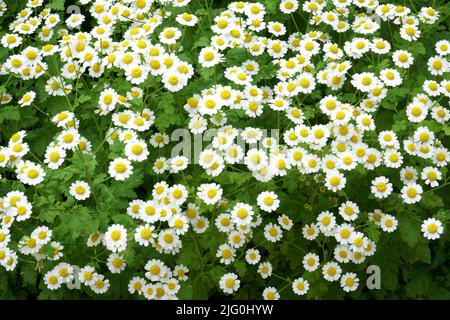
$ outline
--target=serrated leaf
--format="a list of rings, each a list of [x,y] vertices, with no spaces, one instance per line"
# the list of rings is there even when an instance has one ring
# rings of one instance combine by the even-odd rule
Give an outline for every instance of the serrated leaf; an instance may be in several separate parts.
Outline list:
[[[47,5],[48,8],[60,11],[63,11],[65,8],[65,0],[51,0]]]
[[[245,262],[241,261],[236,261],[234,265],[237,273],[240,277],[244,277],[247,271],[247,267]]]
[[[420,237],[419,226],[418,224],[404,214],[398,216],[398,226],[401,237],[408,245],[410,247],[414,247],[417,243]]]
[[[19,120],[20,118],[20,116],[19,107],[9,106],[5,106],[7,107],[0,107],[0,123],[2,123],[6,120],[8,121]]]

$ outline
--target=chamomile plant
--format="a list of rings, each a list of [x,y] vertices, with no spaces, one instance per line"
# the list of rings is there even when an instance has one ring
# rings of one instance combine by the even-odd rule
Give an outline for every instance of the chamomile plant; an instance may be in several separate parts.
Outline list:
[[[125,298],[158,300],[221,297],[244,299],[444,298],[450,295],[445,282],[448,254],[450,130],[450,5],[447,1],[311,0],[200,1],[196,0],[47,0],[0,1],[0,298],[22,298],[31,293],[40,299]],[[381,271],[381,290],[366,289],[366,268],[377,264]],[[79,5],[80,13],[66,14],[67,3]]]

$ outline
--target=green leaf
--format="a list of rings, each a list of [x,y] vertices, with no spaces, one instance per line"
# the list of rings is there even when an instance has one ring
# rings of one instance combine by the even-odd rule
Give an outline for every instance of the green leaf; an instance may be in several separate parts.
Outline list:
[[[72,239],[76,239],[81,235],[86,236],[89,234],[98,230],[98,220],[94,220],[94,215],[91,214],[89,209],[85,207],[79,206],[74,208],[71,212],[62,212],[60,215],[61,223],[56,229],[55,227],[55,232],[63,236],[69,234]]]
[[[420,237],[420,231],[419,233],[420,228],[418,227],[421,227],[405,214],[402,214],[398,216],[398,225],[401,238],[406,242],[409,247],[414,247],[417,243]]]
[[[21,271],[20,273],[22,277],[22,281],[23,285],[27,286],[36,287],[37,275],[32,264],[26,264],[22,266]]]
[[[211,269],[210,274],[212,278],[212,280],[218,283],[220,279],[223,275],[227,273],[227,271],[224,267],[220,266],[216,266]]]
[[[365,231],[368,237],[372,240],[376,242],[378,242],[379,239],[381,235],[381,232],[379,228],[375,223],[371,222]]]
[[[195,41],[192,47],[194,49],[201,47],[206,47],[210,45],[210,38],[209,38],[205,36],[200,36],[197,41]]]
[[[413,248],[414,252],[414,257],[423,262],[428,264],[431,263],[431,254],[430,249],[427,242],[424,240],[418,244],[417,245],[417,246]]]
[[[446,125],[444,127],[444,132],[446,136],[450,136],[450,126]]]
[[[258,82],[262,80],[269,79],[271,79],[275,73],[276,73],[279,68],[278,66],[272,63],[268,63],[261,66],[257,75],[254,76],[254,81]]]
[[[244,277],[247,271],[247,267],[245,262],[241,261],[238,261],[234,263],[234,264],[236,271],[240,277]]]
[[[15,106],[7,106],[0,109],[0,123],[2,123],[6,120],[10,121],[15,120],[19,120],[20,118],[20,116],[19,107]]]
[[[65,8],[65,0],[51,0],[47,5],[48,8],[60,11],[63,11]]]
[[[143,182],[143,177],[142,170],[136,170],[129,178],[124,181],[114,181],[111,186],[111,190],[112,194],[119,198],[134,198],[137,196],[133,189],[142,184]]]
[[[424,269],[422,268],[418,270],[413,270],[411,277],[411,281],[407,283],[405,289],[407,297],[416,299],[421,298],[428,293],[431,287],[432,281],[431,275]]]
[[[220,184],[226,184],[236,186],[241,186],[248,182],[251,178],[251,174],[249,173],[235,172],[224,172],[219,176],[217,177],[216,181]]]
[[[55,219],[61,212],[56,210],[43,210],[43,212],[39,215],[39,219],[44,222],[50,223],[54,223],[53,222]]]
[[[194,290],[192,285],[190,284],[185,284],[181,285],[181,287],[179,293],[178,291],[177,297],[181,300],[188,300],[193,298],[193,292]]]
[[[239,65],[243,63],[247,58],[249,54],[247,50],[243,48],[234,48],[230,50],[229,50],[225,57],[226,57],[226,63],[228,66]]]
[[[424,193],[422,198],[421,200],[421,204],[428,208],[439,208],[444,206],[443,199],[435,194],[428,192],[430,193]]]
[[[75,103],[75,107],[76,107],[89,101],[92,99],[92,96],[88,95],[82,95],[76,99]]]
[[[116,214],[118,215],[114,215],[112,218],[115,224],[116,223],[121,224],[128,228],[134,226],[134,224],[133,220],[130,216],[121,214]]]
[[[155,117],[156,115],[155,125],[159,130],[164,131],[172,125],[179,124],[181,123],[181,115],[175,108],[175,97],[171,92],[167,92],[160,95],[159,94],[158,99],[155,103],[157,107],[156,108]]]
[[[184,248],[178,256],[177,262],[178,264],[182,264],[188,266],[191,271],[198,270],[199,270],[201,266],[201,263],[198,255],[196,249],[195,244],[192,242],[188,242],[190,243],[187,243],[183,246]]]
[[[426,53],[426,51],[425,47],[423,43],[418,41],[415,41],[411,47],[409,49],[414,55],[414,53],[417,54],[422,55]]]

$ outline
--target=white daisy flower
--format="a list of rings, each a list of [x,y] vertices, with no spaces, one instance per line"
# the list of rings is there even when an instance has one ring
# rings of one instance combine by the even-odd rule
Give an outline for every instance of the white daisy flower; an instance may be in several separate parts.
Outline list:
[[[85,200],[90,197],[91,191],[90,186],[84,181],[82,181],[78,180],[71,184],[69,191],[70,195],[71,195],[77,200],[82,201],[80,200]]]
[[[231,294],[235,292],[239,289],[240,285],[240,280],[239,280],[237,275],[233,273],[227,273],[222,276],[219,281],[219,286],[222,291],[227,294]]]
[[[277,210],[279,206],[280,202],[277,195],[273,192],[265,191],[261,193],[260,193],[257,198],[257,203],[261,210],[268,212],[272,212]]]
[[[443,227],[442,222],[438,220],[433,218],[429,218],[429,219],[424,220],[421,226],[421,230],[423,234],[423,236],[429,240],[434,240],[439,238],[443,232]]]
[[[344,291],[347,292],[351,292],[357,290],[359,284],[359,280],[356,275],[357,274],[349,272],[344,274],[341,277],[340,284]]]
[[[122,158],[117,158],[110,162],[108,170],[109,175],[116,180],[121,181],[122,181],[128,178],[133,172],[133,167],[131,163],[128,159]]]

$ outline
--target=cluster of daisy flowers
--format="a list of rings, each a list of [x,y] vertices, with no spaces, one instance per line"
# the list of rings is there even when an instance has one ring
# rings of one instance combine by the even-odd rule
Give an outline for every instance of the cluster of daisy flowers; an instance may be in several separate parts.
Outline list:
[[[178,265],[172,270],[165,266],[162,261],[153,259],[146,264],[146,270],[149,270],[145,274],[146,278],[136,276],[131,279],[128,284],[128,291],[132,294],[136,293],[143,296],[147,299],[159,299],[164,300],[173,299],[180,288],[180,282],[187,280],[189,269],[183,265]],[[97,273],[94,267],[89,265],[83,267],[76,273],[74,267],[66,263],[60,263],[47,272],[44,276],[45,285],[51,290],[57,290],[64,284],[68,284],[76,281],[75,277],[78,276],[78,281],[82,284],[88,287],[96,294],[102,294],[108,291],[110,284],[109,280],[102,274]],[[126,263],[121,257],[116,254],[111,254],[107,262],[109,271],[113,274],[118,274],[126,267]]]
[[[37,79],[45,74],[49,66],[44,57],[52,57],[57,53],[63,63],[60,69],[60,76],[53,76],[48,79],[46,89],[49,94],[62,96],[68,94],[73,88],[69,81],[86,74],[93,78],[100,78],[108,70],[123,74],[131,84],[141,84],[150,76],[159,77],[165,88],[171,91],[178,91],[184,87],[193,74],[193,66],[179,59],[176,54],[178,50],[176,44],[182,35],[180,27],[193,27],[197,21],[195,15],[187,13],[181,14],[175,18],[178,27],[160,27],[171,14],[162,10],[154,10],[153,1],[95,1],[88,12],[96,23],[90,32],[80,32],[68,33],[72,30],[76,31],[84,21],[84,16],[80,14],[72,14],[65,22],[69,30],[62,28],[57,30],[61,38],[58,44],[47,43],[42,48],[28,47],[17,54],[11,55],[1,69],[1,74],[13,73],[19,75],[24,79]],[[34,34],[44,43],[49,42],[53,37],[56,27],[60,22],[60,16],[45,8],[37,15],[33,15],[35,9],[43,6],[43,1],[28,1],[26,8],[19,12],[17,19],[10,26],[11,33],[5,34],[1,40],[2,46],[11,49],[21,46],[24,37]],[[135,21],[123,34],[123,41],[114,41],[113,37],[114,29],[120,25],[130,21]],[[173,6],[185,6],[188,1],[174,1]],[[2,98],[3,103],[8,103],[10,99]],[[81,1],[83,5],[91,1]]]
[[[425,191],[445,184],[445,170],[450,156],[449,151],[424,121],[445,125],[450,118],[450,112],[442,103],[450,96],[449,65],[450,41],[439,40],[425,66],[429,76],[402,112],[412,130],[406,136],[390,130],[377,131],[375,117],[391,92],[408,80],[409,70],[417,60],[413,53],[378,35],[378,31],[387,23],[408,45],[424,37],[421,27],[439,22],[439,11],[426,6],[415,12],[403,5],[381,4],[375,0],[296,1],[283,0],[278,3],[280,14],[308,13],[308,31],[289,33],[287,24],[268,20],[265,6],[258,2],[234,2],[210,21],[212,36],[198,54],[197,67],[220,72],[223,79],[192,95],[184,105],[191,134],[201,134],[212,127],[216,129],[211,145],[198,155],[198,164],[212,180],[230,167],[241,165],[251,172],[253,178],[263,183],[291,174],[311,175],[332,194],[344,190],[351,171],[361,168],[376,174],[378,168],[396,169],[403,186],[399,187],[383,174],[373,178],[369,192],[377,199],[399,196],[405,205],[419,203]],[[0,67],[0,75],[29,80],[46,79],[45,95],[67,97],[76,93],[78,80],[84,77],[98,80],[112,76],[123,77],[130,85],[130,90],[114,89],[107,81],[95,89],[100,93],[94,114],[111,122],[101,145],[121,144],[120,157],[116,152],[107,166],[108,176],[120,183],[132,176],[135,164],[149,162],[150,148],[163,148],[171,142],[167,134],[153,130],[156,116],[151,107],[142,104],[149,80],[156,79],[161,89],[176,93],[188,86],[195,73],[194,66],[180,58],[185,50],[181,44],[185,33],[197,25],[200,18],[189,12],[189,0],[141,0],[133,1],[79,0],[88,9],[92,26],[89,32],[79,31],[87,17],[76,12],[62,21],[60,15],[43,6],[43,0],[29,0],[0,39],[0,45],[12,52]],[[273,276],[273,267],[262,248],[251,244],[255,231],[263,230],[264,242],[281,243],[294,224],[289,215],[279,212],[280,200],[276,192],[262,191],[252,203],[236,201],[226,194],[226,188],[213,181],[195,186],[179,183],[169,184],[164,180],[153,185],[150,198],[132,200],[125,212],[135,221],[132,229],[118,223],[109,225],[104,232],[91,233],[86,241],[89,248],[102,246],[108,255],[106,266],[110,274],[121,274],[127,267],[126,253],[131,246],[152,247],[160,256],[180,254],[191,232],[201,234],[214,227],[227,238],[215,252],[217,262],[227,267],[242,258],[265,280]],[[70,154],[83,160],[85,156],[95,157],[91,142],[82,134],[75,104],[51,117],[36,104],[37,92],[29,91],[20,96],[2,92],[0,102],[4,106],[15,100],[20,107],[37,108],[60,130],[46,148],[44,159],[38,162],[26,140],[27,131],[15,132],[0,150],[0,167],[12,171],[19,182],[31,188],[43,182],[47,173],[63,167]],[[344,292],[358,290],[359,280],[355,273],[344,271],[349,263],[359,264],[375,253],[376,243],[358,229],[362,211],[356,203],[348,200],[333,210],[320,212],[312,223],[302,224],[302,237],[312,242],[321,235],[332,240],[332,259],[323,259],[314,251],[307,252],[300,261],[305,272],[320,271],[326,281],[339,283]],[[40,270],[46,266],[45,260],[56,261],[63,257],[63,245],[54,239],[52,229],[41,224],[12,247],[12,225],[30,219],[33,205],[23,191],[13,190],[0,198],[0,263],[8,271],[15,269],[20,258],[17,253],[34,256]],[[172,269],[161,259],[147,256],[143,274],[135,274],[128,284],[129,292],[150,299],[175,299],[183,281],[187,280],[188,267],[178,264]],[[90,263],[75,273],[75,265],[61,262],[44,274],[47,289],[56,290],[76,279],[97,294],[107,293],[110,281]],[[280,137],[267,137],[257,125],[241,127],[230,115],[239,114],[239,119],[256,120],[269,112],[288,119],[289,126],[282,128]],[[190,159],[183,155],[170,158],[161,157],[152,163],[155,174],[177,174],[189,168]],[[81,202],[91,197],[93,184],[87,176],[68,185],[66,194]],[[387,233],[395,232],[399,223],[395,215],[376,209],[369,213],[369,219]],[[423,237],[436,240],[444,233],[444,222],[430,216],[421,223]],[[242,284],[237,273],[229,272],[222,275],[217,285],[226,294],[236,293]],[[225,66],[227,53],[236,48],[245,49],[250,58],[235,65]],[[295,295],[306,295],[311,284],[301,276],[289,282]],[[359,70],[359,65],[375,58],[387,61],[379,71]],[[262,298],[270,300],[280,298],[280,289],[270,286],[263,289]],[[262,63],[268,60],[277,70],[261,82]],[[214,219],[200,213],[202,205],[213,206],[220,212]],[[349,36],[340,46],[328,30]],[[345,90],[350,90],[357,102],[346,102]],[[33,36],[39,39],[40,47],[26,45]],[[50,74],[49,64],[57,64],[57,75]],[[169,8],[185,9],[174,18]],[[0,0],[0,17],[6,10],[6,4]],[[312,104],[315,108],[313,117],[305,111]],[[276,216],[276,222],[265,222],[267,216]]]
[[[0,260],[2,265],[8,270],[14,270],[18,261],[18,257],[16,252],[8,248],[11,240],[10,227],[15,223],[20,223],[31,218],[32,210],[32,206],[23,192],[19,191],[11,191],[4,196],[1,201],[3,211],[0,232]],[[55,261],[60,259],[63,255],[63,247],[60,242],[52,241],[52,230],[46,226],[39,226],[32,231],[30,235],[24,235],[20,240],[18,244],[19,252],[24,255],[30,255],[34,257],[37,262],[37,268],[42,269],[45,260],[51,260]]]
[[[335,261],[329,261],[322,265],[322,275],[325,280],[332,282],[340,280],[340,285],[345,292],[355,291],[358,287],[359,278],[353,273],[343,273],[342,268],[339,264],[346,264],[350,262],[360,264],[368,257],[374,255],[376,248],[376,243],[360,232],[350,223],[356,220],[360,211],[358,204],[348,201],[339,205],[338,212],[343,223],[339,224],[337,217],[327,210],[319,214],[315,223],[305,225],[302,230],[303,237],[311,242],[321,235],[335,239],[337,245],[332,249]],[[244,203],[237,203],[229,213],[219,215],[216,220],[216,224],[219,231],[227,233],[229,241],[218,248],[217,256],[222,264],[228,265],[236,260],[236,250],[244,245],[253,228],[262,223],[261,217],[256,216],[251,206]],[[277,223],[269,223],[264,226],[264,237],[271,242],[277,242],[282,241],[284,231],[288,232],[293,227],[293,221],[285,214],[278,216]],[[257,271],[263,279],[271,278],[273,269],[270,261],[261,261],[262,255],[258,249],[253,248],[245,250],[245,260],[250,265],[257,265]],[[269,213],[277,210],[280,203],[277,195],[273,192],[266,191],[259,194],[257,200],[259,209]],[[219,283],[222,290],[229,294],[238,290],[240,286],[240,281],[235,273],[223,275]],[[302,259],[302,266],[306,272],[313,272],[319,269],[321,263],[319,255],[313,252],[307,252]],[[309,282],[301,277],[292,281],[292,290],[299,295],[305,295],[309,289]],[[384,214],[381,220],[383,231],[390,232],[395,230],[397,223],[394,217]],[[280,297],[275,287],[266,287],[262,294],[264,299],[272,300]],[[381,212],[377,210],[378,216],[372,215],[374,220],[382,216]]]
[[[351,29],[357,35],[340,47],[325,32],[292,33],[287,40],[281,40],[286,33],[286,26],[277,21],[265,21],[265,7],[259,3],[234,2],[213,21],[211,45],[201,50],[198,62],[207,69],[224,63],[227,49],[244,48],[255,58],[266,53],[279,68],[274,86],[260,85],[252,78],[259,73],[259,64],[252,59],[225,69],[224,76],[230,84],[215,85],[191,97],[185,106],[190,116],[189,129],[194,134],[203,133],[208,127],[208,121],[218,129],[210,148],[200,153],[198,162],[208,175],[217,176],[230,164],[244,163],[255,178],[263,182],[287,174],[288,170],[295,169],[304,174],[319,174],[328,190],[335,192],[346,187],[346,173],[361,165],[370,172],[380,167],[398,169],[403,186],[399,192],[405,205],[419,202],[424,191],[419,179],[426,185],[437,187],[442,179],[441,168],[446,166],[450,155],[448,150],[427,126],[417,126],[412,135],[402,141],[393,130],[376,132],[375,115],[392,88],[400,87],[414,61],[414,55],[405,49],[394,50],[388,40],[373,36],[381,27],[381,22],[390,22],[400,27],[400,37],[409,42],[419,40],[421,33],[420,24],[435,24],[440,14],[432,8],[422,8],[417,16],[409,8],[370,1],[344,1],[333,1],[334,10],[327,7],[326,1],[312,1],[303,3],[303,10],[311,14],[310,25],[327,24],[339,33]],[[423,122],[429,113],[433,121],[444,125],[450,117],[449,110],[439,104],[440,98],[448,97],[449,82],[441,77],[450,71],[447,59],[450,47],[448,40],[440,40],[435,47],[436,55],[428,59],[427,70],[438,79],[425,80],[422,93],[417,94],[406,108],[406,119],[413,124]],[[318,224],[306,225],[303,230],[305,238],[312,240],[319,234],[320,223],[327,222],[321,231],[327,236],[335,236],[339,244],[335,251],[338,262],[361,263],[365,258],[364,249],[368,257],[375,252],[375,243],[359,232],[350,224],[336,225],[335,218],[330,212],[322,212],[318,217]],[[257,118],[263,114],[265,108],[284,113],[294,126],[282,133],[282,145],[276,139],[264,137],[261,128],[246,127],[240,133],[227,119],[227,110],[243,110],[248,118]],[[217,255],[226,264],[234,261],[236,244],[239,248],[246,240],[230,226],[239,222],[235,212],[240,212],[250,223],[253,212],[248,204],[238,203],[231,213],[221,216],[224,226],[219,221],[218,230],[230,232],[230,243],[220,246]],[[329,123],[310,125],[301,107],[305,98],[321,85],[326,87],[329,94],[318,100],[318,110],[329,119]],[[370,72],[355,73],[352,66],[368,55],[388,56],[389,65],[378,73]],[[393,193],[393,184],[383,175],[372,180],[371,191],[376,198],[385,199]],[[377,209],[369,217],[386,232],[394,232],[398,223],[396,218]],[[431,217],[423,222],[421,229],[425,238],[437,239],[443,232],[442,222]],[[342,101],[336,93],[348,83],[361,95],[356,105]],[[240,282],[236,274],[230,273],[221,278],[220,286],[226,294],[238,290]],[[355,203],[347,202],[338,209],[346,222],[357,220],[359,209]],[[265,236],[270,242],[281,239],[282,227],[270,224],[265,227]],[[341,285],[346,292],[355,290],[358,282],[355,273],[342,278]],[[280,3],[280,10],[286,14],[296,12],[299,2],[287,0]],[[324,278],[330,281],[338,280],[341,274],[340,267],[334,262],[327,279],[327,269],[324,265]],[[368,12],[374,10],[378,18],[362,13],[350,21],[350,8],[352,4]],[[407,156],[423,159],[426,164],[423,168],[408,165]],[[259,148],[250,147],[247,151],[235,141],[242,138],[245,144],[260,144]],[[273,289],[268,287],[262,296],[279,297]],[[260,256],[257,251],[248,253],[256,258]],[[258,35],[266,30],[271,37]],[[257,219],[251,227],[258,226]]]
[[[248,60],[241,65],[227,68],[223,75],[231,82],[229,86],[217,85],[191,97],[185,106],[191,118],[189,125],[191,132],[197,134],[206,130],[209,117],[212,124],[219,125],[219,132],[211,144],[215,150],[206,150],[199,155],[199,162],[208,174],[216,175],[223,170],[223,163],[234,164],[242,160],[257,178],[263,176],[266,181],[278,175],[284,175],[288,169],[295,168],[302,173],[325,173],[325,186],[333,192],[345,188],[346,180],[343,171],[351,171],[360,163],[369,171],[383,165],[389,168],[399,168],[403,163],[403,157],[399,150],[401,144],[393,131],[378,132],[379,147],[364,142],[366,134],[372,137],[376,129],[374,115],[391,88],[397,87],[404,81],[400,72],[413,64],[413,56],[405,50],[392,51],[391,45],[387,40],[379,38],[369,39],[359,36],[349,41],[341,48],[323,32],[295,33],[290,36],[287,42],[278,38],[286,34],[286,27],[278,22],[264,22],[265,8],[259,3],[232,2],[228,9],[214,19],[213,31],[215,35],[211,40],[211,47],[203,48],[198,61],[205,67],[211,67],[223,61],[223,51],[230,48],[243,47],[254,57],[266,52],[279,66],[276,83],[272,87],[260,86],[252,82],[252,75],[258,74],[259,66],[256,61]],[[325,85],[331,92],[342,89],[355,60],[361,59],[367,53],[381,55],[390,55],[394,66],[381,70],[378,75],[371,72],[354,73],[349,80],[352,86],[363,94],[357,106],[343,102],[334,94],[327,95],[318,102],[320,111],[329,118],[329,123],[310,126],[306,122],[301,107],[304,95],[311,93],[319,84]],[[223,109],[227,109],[241,109],[251,118],[260,117],[265,107],[284,113],[294,127],[283,132],[283,145],[279,145],[271,138],[263,138],[261,129],[248,127],[240,134],[246,143],[261,143],[262,149],[251,148],[246,152],[235,142],[239,132],[228,123]],[[419,127],[411,138],[403,141],[405,151],[409,154],[431,160],[431,164],[441,167],[446,165],[449,156],[448,151],[427,127]],[[431,8],[423,8],[418,18],[409,14],[409,8],[379,5],[374,2],[365,5],[357,1],[359,7],[382,12],[382,20],[392,20],[398,24],[405,18],[404,24],[417,31],[420,23],[434,23],[438,14]],[[432,109],[432,119],[444,124],[450,116],[449,111],[428,97],[429,89],[425,93],[417,95],[406,110],[409,122],[422,122],[428,114],[428,109]],[[312,19],[316,24],[325,23],[339,30],[340,22],[349,23],[346,19],[351,1],[341,1],[336,4],[339,13],[322,10],[326,2],[313,2],[303,5],[304,11],[315,13]],[[442,74],[448,71],[448,63],[445,57],[449,51],[448,41],[441,41],[435,45],[439,55],[428,61],[429,70],[433,75]],[[362,14],[356,18],[354,32],[364,35],[374,34],[380,27],[377,22]],[[285,13],[293,13],[299,6],[295,0],[280,3],[280,10]],[[449,81],[433,84],[437,91],[432,96],[445,96]],[[317,68],[314,64],[320,56],[326,63],[322,69]],[[256,35],[267,29],[273,37],[269,38]],[[324,148],[331,149],[324,156],[317,155]],[[221,123],[217,124],[216,118],[211,118],[220,113]],[[391,189],[387,187],[382,196],[386,197]],[[440,180],[440,174],[434,170],[436,176],[434,180]],[[415,203],[405,196],[405,203]],[[406,29],[408,34],[412,31],[407,27],[400,30]],[[218,170],[211,170],[211,165]]]
[[[185,204],[188,197],[188,193],[187,189],[184,185],[178,184],[171,186],[164,182],[161,182],[154,185],[152,193],[152,199],[148,200],[134,200],[128,205],[127,214],[137,221],[137,226],[134,232],[134,240],[140,246],[151,246],[161,253],[176,255],[182,248],[181,236],[187,233],[191,226],[197,234],[205,231],[208,226],[208,220],[199,214],[197,206],[193,203],[186,203],[186,211],[182,208]],[[95,246],[101,242],[105,245],[107,249],[113,252],[121,252],[125,250],[127,246],[127,229],[122,225],[117,224],[109,227],[107,231],[103,234],[98,235],[98,240],[89,246]]]
[[[199,214],[199,208],[193,203],[186,203],[186,211],[183,208],[188,197],[187,188],[181,184],[170,186],[163,181],[154,185],[152,192],[152,200],[134,200],[129,203],[127,214],[136,220],[136,227],[133,233],[133,244],[144,247],[153,247],[158,253],[175,255],[182,249],[182,237],[191,228],[197,233],[202,233],[208,228],[209,220]],[[137,276],[131,279],[129,286],[130,294],[138,293],[149,299],[169,299],[174,297],[180,288],[179,282],[187,280],[187,273],[189,269],[183,265],[177,265],[172,271],[161,260],[153,259],[147,262],[144,268],[146,272],[144,278]],[[126,227],[117,223],[108,227],[105,233],[95,233],[90,235],[87,242],[87,247],[95,247],[103,244],[110,253],[107,264],[109,271],[114,274],[120,274],[126,267],[126,262],[124,256],[125,250],[132,244],[128,243],[129,239]],[[103,293],[107,291],[108,283],[103,286],[104,278],[99,279],[103,287],[99,288],[93,270],[89,269],[89,278],[85,282],[97,293]]]

